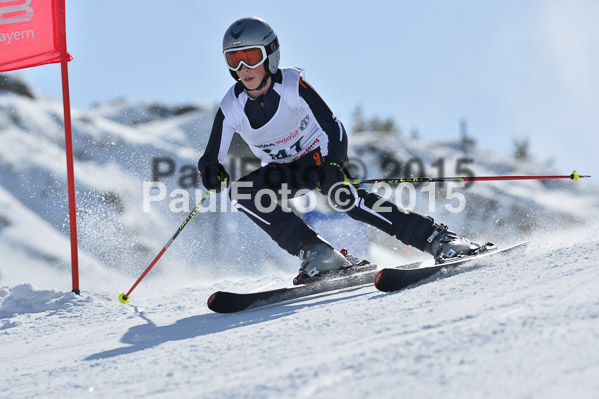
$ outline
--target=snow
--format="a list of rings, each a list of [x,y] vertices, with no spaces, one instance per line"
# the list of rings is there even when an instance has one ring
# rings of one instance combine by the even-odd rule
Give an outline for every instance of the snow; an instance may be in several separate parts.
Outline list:
[[[246,282],[234,279],[208,283],[194,282],[187,285],[154,284],[151,288],[134,292],[129,306],[118,303],[115,293],[83,291],[82,296],[24,285],[3,288],[0,292],[2,385],[5,397],[66,397],[91,392],[101,397],[288,397],[292,398],[365,397],[491,397],[594,398],[599,390],[599,304],[596,260],[599,253],[599,239],[581,241],[577,233],[556,237],[531,237],[533,245],[520,259],[503,259],[485,267],[464,268],[441,274],[399,293],[383,294],[370,285],[230,315],[211,314],[204,302],[215,289],[251,290],[284,283],[284,276],[265,276]]]
[[[299,262],[268,241],[244,216],[233,212],[196,215],[144,281],[133,291],[128,306],[117,302],[118,294],[127,291],[180,225],[188,212],[170,212],[168,201],[153,203],[150,212],[142,212],[142,182],[151,180],[151,158],[168,156],[179,168],[194,164],[210,130],[211,112],[199,107],[181,114],[178,107],[123,102],[101,105],[89,110],[73,110],[80,247],[81,296],[70,292],[70,257],[60,102],[40,97],[34,99],[0,93],[0,398],[60,398],[73,396],[167,398],[361,398],[365,397],[470,398],[597,398],[599,390],[599,237],[597,233],[599,189],[589,180],[546,183],[524,182],[477,184],[464,192],[468,202],[463,213],[453,214],[444,208],[445,189],[438,190],[435,218],[472,237],[494,241],[501,247],[528,239],[531,243],[525,255],[444,272],[402,291],[385,295],[371,286],[343,290],[230,315],[214,314],[207,309],[206,300],[216,290],[247,292],[288,286]],[[443,158],[449,176],[460,158],[471,157],[477,161],[469,165],[477,175],[554,173],[544,165],[519,163],[478,148],[456,153],[456,143],[434,144],[371,132],[352,137],[352,154],[369,166],[370,177],[386,174],[377,160],[381,149],[394,152],[398,160],[422,159],[426,167]],[[329,216],[330,224],[342,225],[343,235],[325,227],[324,218],[314,221],[320,232],[337,245],[346,245],[384,267],[426,257],[373,230],[356,230],[349,221]],[[417,189],[417,211],[427,213],[430,197]],[[163,180],[170,191],[179,187],[177,174]]]
[[[53,290],[36,290],[29,284],[23,284],[13,287],[8,287],[0,290],[0,298],[2,298],[2,302],[0,306],[0,316],[7,318],[17,314],[36,313],[54,310],[64,309],[72,306],[71,302],[78,296],[73,293],[66,294]]]

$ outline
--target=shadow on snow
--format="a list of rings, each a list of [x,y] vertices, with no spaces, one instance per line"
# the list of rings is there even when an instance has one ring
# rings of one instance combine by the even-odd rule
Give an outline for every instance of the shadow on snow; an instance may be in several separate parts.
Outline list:
[[[371,294],[370,300],[376,300],[386,296],[399,294],[436,280],[452,277],[468,271],[472,271],[481,268],[477,265],[470,265],[456,269],[436,274],[401,290],[389,293],[373,292],[371,291],[338,298],[324,299],[329,296],[360,290],[366,286],[354,287],[289,301],[284,304],[274,304],[262,308],[252,309],[232,314],[220,314],[212,313],[188,317],[177,321],[173,324],[164,326],[157,326],[142,312],[138,313],[141,318],[146,321],[146,324],[132,327],[122,338],[120,341],[131,346],[113,349],[88,356],[85,360],[96,360],[110,358],[136,352],[155,347],[166,342],[189,339],[262,323],[290,316],[299,310],[352,299]],[[300,302],[322,298],[317,302],[306,304]]]
[[[325,297],[345,292],[351,292],[364,287],[354,287],[346,290],[321,294],[316,298],[323,298],[317,302],[308,304],[293,304],[310,299],[315,300],[314,296],[303,298],[288,302],[284,305],[275,304],[262,308],[249,310],[238,313],[225,315],[212,313],[193,316],[181,319],[172,324],[164,326],[158,326],[142,312],[137,314],[147,323],[129,328],[120,341],[131,345],[102,352],[91,355],[84,359],[89,361],[110,358],[137,352],[155,347],[167,342],[189,339],[262,323],[290,316],[299,310],[328,304],[351,299],[373,293],[369,292],[336,298],[325,299]]]

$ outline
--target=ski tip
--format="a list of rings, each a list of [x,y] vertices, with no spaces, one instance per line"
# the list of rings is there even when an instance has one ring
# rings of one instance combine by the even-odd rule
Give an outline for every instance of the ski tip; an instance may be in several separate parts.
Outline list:
[[[207,305],[210,310],[217,313],[233,313],[245,310],[256,306],[256,300],[252,294],[239,294],[223,291],[217,291],[210,296],[207,301]]]
[[[381,270],[375,275],[374,284],[377,288],[382,276],[382,275],[384,271],[384,270],[385,269]]]
[[[389,272],[387,269],[381,269],[376,275],[374,280],[374,284],[377,289],[384,292],[391,292],[397,289],[390,285],[387,276]]]
[[[218,296],[219,292],[215,292],[209,297],[207,301],[207,305],[209,309],[214,310],[213,307],[213,305],[216,300]]]
[[[118,298],[119,302],[123,303],[124,304],[128,304],[129,302],[128,297],[125,293],[121,293]]]

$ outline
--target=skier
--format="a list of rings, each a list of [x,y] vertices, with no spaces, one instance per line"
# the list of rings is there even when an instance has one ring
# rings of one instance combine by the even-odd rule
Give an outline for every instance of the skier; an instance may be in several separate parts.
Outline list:
[[[482,245],[456,235],[443,224],[435,223],[432,218],[402,209],[361,187],[348,184],[348,138],[343,126],[317,92],[304,78],[304,71],[299,68],[279,68],[280,53],[277,35],[266,21],[255,17],[238,19],[224,33],[223,52],[230,73],[236,82],[225,95],[216,114],[207,146],[198,163],[203,185],[209,190],[219,192],[229,186],[229,176],[223,165],[234,132],[238,132],[261,162],[262,166],[232,184],[229,194],[233,206],[247,215],[281,247],[301,260],[300,273],[293,283],[303,283],[331,272],[353,266],[350,262],[297,216],[279,204],[283,189],[294,195],[300,190],[318,190],[329,197],[329,202],[335,208],[346,211],[350,217],[373,226],[409,245],[440,259],[478,252]],[[269,190],[277,196],[258,194],[264,189]]]

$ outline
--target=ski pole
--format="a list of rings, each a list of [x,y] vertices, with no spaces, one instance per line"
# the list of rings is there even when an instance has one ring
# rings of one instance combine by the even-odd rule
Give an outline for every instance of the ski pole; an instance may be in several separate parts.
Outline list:
[[[540,176],[483,176],[477,177],[473,176],[457,177],[426,177],[404,178],[372,179],[348,179],[349,184],[355,184],[359,185],[364,184],[369,184],[384,183],[388,184],[411,183],[436,182],[464,182],[510,180],[534,180],[557,179],[571,179],[576,183],[581,178],[590,178],[590,175],[579,175],[575,170],[572,174],[568,175]]]
[[[151,263],[127,293],[120,294],[118,298],[120,302],[125,304],[129,303],[128,297],[131,293],[141,281],[145,277],[166,251],[171,244],[177,237],[183,229],[193,217],[204,203],[209,197],[209,192],[206,192],[201,200],[189,215],[170,239]]]

